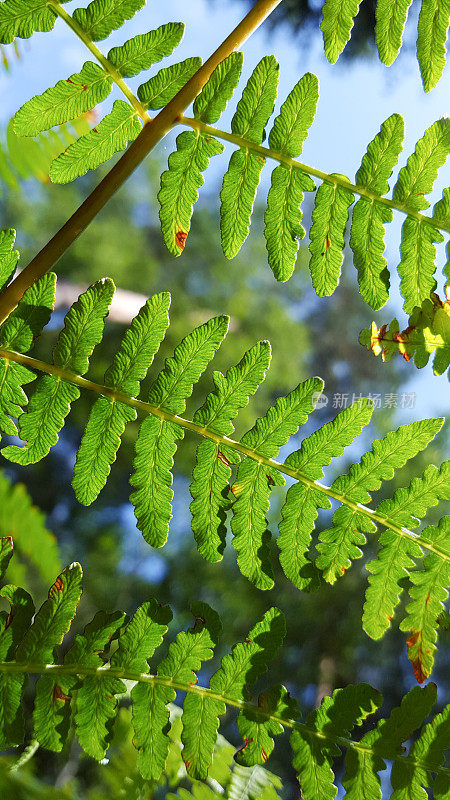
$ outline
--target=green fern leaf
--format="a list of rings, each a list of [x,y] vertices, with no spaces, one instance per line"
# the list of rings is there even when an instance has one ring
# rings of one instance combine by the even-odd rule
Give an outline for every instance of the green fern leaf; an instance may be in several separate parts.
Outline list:
[[[181,23],[172,22],[160,26],[160,27],[145,34],[140,34],[125,42],[122,46],[113,48],[108,53],[108,61],[115,67],[122,77],[133,77],[143,70],[149,69],[155,63],[170,55],[180,42],[183,36],[185,25]]]
[[[162,108],[170,102],[191,77],[197,72],[203,62],[200,57],[192,57],[183,61],[162,69],[154,76],[138,87],[138,96],[141,102],[147,107],[151,109],[157,109]]]
[[[16,656],[17,660],[30,663],[53,663],[54,657],[54,649],[62,640],[69,628],[77,608],[81,594],[82,572],[80,565],[75,562],[63,570],[49,590],[48,598],[43,604],[35,616],[32,624],[23,637],[17,650]]]
[[[133,705],[133,723],[135,734],[135,744],[138,750],[138,763],[141,772],[146,779],[158,779],[163,769],[168,750],[168,741],[165,735],[169,715],[167,704],[175,699],[176,693],[173,687],[161,685],[137,684],[132,693]],[[221,623],[216,613],[204,603],[191,604],[191,610],[195,618],[195,624],[190,631],[180,633],[170,646],[168,654],[158,667],[157,675],[175,682],[197,683],[196,673],[204,660],[212,659],[213,650],[221,631]],[[197,750],[195,738],[186,735],[186,729],[190,722],[188,709],[187,714],[183,740],[193,759],[193,769],[198,769],[197,760],[202,758],[202,752]]]
[[[188,334],[175,349],[173,357],[167,358],[163,369],[150,389],[149,396],[149,403],[175,414],[184,413],[186,400],[191,395],[193,386],[198,380],[222,342],[228,330],[229,317],[222,315],[211,319]]]
[[[430,204],[425,195],[431,192],[439,169],[445,162],[450,150],[450,119],[442,118],[431,125],[425,132],[423,137],[417,142],[415,151],[409,158],[406,166],[401,169],[394,190],[393,198],[395,203],[400,203],[414,210],[420,210],[428,208]]]
[[[19,256],[19,252],[13,249],[15,241],[16,232],[13,228],[0,231],[0,291],[7,285],[14,275]]]
[[[79,398],[79,389],[61,378],[51,375],[46,375],[40,379],[30,402],[28,413],[21,415],[19,419],[19,434],[27,443],[23,448],[11,445],[2,450],[2,454],[12,462],[24,464],[34,463],[45,456],[58,439],[58,434],[70,409],[71,403]],[[82,376],[88,369],[90,356],[95,346],[102,338],[104,318],[107,313],[114,291],[114,284],[109,278],[96,283],[80,296],[65,317],[65,325],[59,336],[53,352],[53,363],[63,370],[69,370]]]
[[[368,198],[360,197],[353,210],[350,241],[362,296],[375,309],[381,308],[387,301],[389,294],[389,275],[384,254],[384,224],[393,220],[393,213],[391,209]],[[355,179],[357,184],[381,195],[385,194],[389,188],[388,181],[401,151],[404,134],[404,123],[401,115],[393,114],[382,125],[380,131],[370,143]]]
[[[252,459],[246,458],[239,468],[235,483],[232,488],[234,499],[232,508],[233,516],[231,525],[234,536],[233,545],[238,552],[238,563],[243,574],[263,590],[273,587],[272,573],[268,551],[268,540],[271,536],[266,531],[267,523],[265,515],[269,507],[270,485],[284,485],[284,480],[279,473]],[[265,416],[257,420],[254,427],[242,437],[241,444],[257,453],[270,458],[276,457],[279,450],[306,420],[308,415],[314,408],[314,396],[321,392],[324,383],[316,377],[302,383],[287,396],[279,398],[274,406],[270,408]]]
[[[334,65],[350,38],[354,18],[358,11],[361,0],[325,0],[322,10],[322,20],[320,26],[323,34],[325,54],[329,61]]]
[[[224,147],[217,139],[191,131],[185,131],[178,136],[176,141],[177,150],[170,155],[168,162],[169,169],[161,174],[161,188],[158,195],[158,199],[160,203],[160,218],[164,240],[169,251],[175,256],[179,256],[184,248],[186,239],[189,231],[193,207],[198,198],[198,188],[202,186],[204,181],[202,174],[206,169],[212,156],[222,153]]]
[[[84,113],[91,110],[109,95],[112,87],[112,78],[101,68],[92,62],[86,62],[80,72],[74,74],[66,80],[61,80],[53,87],[27,101],[17,112],[14,118],[14,131],[19,136],[34,136],[57,125],[74,119]]]
[[[70,723],[70,699],[77,682],[76,676],[67,674],[55,677],[51,675],[41,675],[36,686],[36,697],[33,717],[35,737],[43,747],[59,753],[63,747],[67,736]],[[74,644],[67,653],[64,660],[65,665],[77,663],[83,666],[97,668],[102,664],[100,655],[114,637],[124,621],[125,615],[120,612],[109,614],[102,611],[96,614],[94,619],[86,626],[83,635],[77,635]],[[87,753],[93,754],[90,745],[98,723],[98,716],[96,712],[96,701],[91,684],[96,679],[88,675],[76,694],[76,706],[78,710],[75,716],[80,742]],[[84,714],[85,720],[83,724],[83,707],[89,709]],[[90,735],[83,729],[92,727]]]
[[[102,40],[108,37],[112,31],[121,27],[125,21],[131,19],[135,14],[139,10],[144,6],[146,0],[92,0],[86,9],[82,8],[75,9],[73,13],[73,18],[77,23],[85,32],[92,41],[97,41]]]
[[[333,782],[332,760],[341,753],[339,744],[323,743],[319,735],[325,733],[337,736],[348,736],[354,727],[360,725],[369,716],[376,712],[382,702],[382,696],[366,683],[335,690],[332,697],[325,697],[320,707],[308,715],[306,729],[294,730],[291,736],[291,746],[294,754],[293,765],[297,772],[303,797],[307,800],[314,800],[319,797],[325,800],[333,800],[337,792],[337,788]]]
[[[331,296],[338,286],[343,259],[344,235],[348,217],[348,210],[354,200],[354,196],[351,191],[337,184],[323,182],[317,191],[310,232],[310,246],[311,257],[309,265],[314,289],[319,296]],[[346,179],[345,176],[336,176]]]
[[[52,181],[58,183],[67,183],[95,168],[109,159],[116,153],[126,148],[127,144],[135,139],[141,131],[141,126],[136,111],[127,103],[121,100],[116,100],[111,112],[105,116],[97,126],[86,135],[81,137],[72,144],[52,162],[49,175]]]
[[[435,87],[441,76],[445,65],[446,57],[446,43],[450,20],[450,0],[422,0],[422,4],[418,24],[417,53],[423,83],[426,93]]]
[[[94,501],[105,484],[110,470],[110,465],[114,462],[120,444],[121,436],[127,423],[136,419],[137,413],[134,409],[112,398],[102,397],[97,400],[93,407],[78,451],[72,483],[77,499],[87,506]],[[122,392],[132,397],[139,395],[140,381],[145,377],[167,329],[169,323],[168,312],[170,301],[170,294],[166,292],[154,296],[149,299],[132,322],[111,365],[105,374],[105,385],[116,392]]]
[[[198,448],[196,465],[193,472],[193,481],[190,488],[193,499],[190,508],[192,515],[192,527],[199,551],[203,557],[213,562],[221,560],[224,551],[226,530],[223,521],[225,505],[224,493],[231,474],[230,463],[239,463],[239,457],[229,447],[223,452],[218,444],[210,440],[202,442]],[[205,428],[224,436],[230,436],[235,429],[231,421],[237,414],[239,409],[245,407],[249,400],[265,377],[270,362],[271,352],[269,342],[260,342],[246,352],[240,362],[235,366],[230,368],[225,376],[216,371],[213,376],[216,389],[208,395],[202,407],[195,412],[194,421]]]
[[[300,207],[303,199],[303,190],[311,191],[316,187],[311,179],[298,170],[281,163],[272,173],[271,186],[268,194],[264,233],[266,240],[269,264],[273,271],[276,279],[283,282],[290,278],[294,270],[300,239],[304,238],[305,232],[301,224],[302,214]]]
[[[393,114],[382,123],[380,130],[369,144],[355,179],[356,184],[382,195],[386,194],[389,189],[389,179],[401,153],[404,134],[404,120],[399,114]]]
[[[133,463],[134,471],[129,482],[136,490],[130,494],[130,500],[134,506],[137,525],[145,540],[153,547],[162,547],[167,541],[169,530],[169,524],[172,514],[172,477],[173,457],[177,447],[177,441],[184,437],[184,430],[179,426],[156,417],[150,416],[142,423],[136,444],[136,456]]]
[[[259,144],[263,141],[265,133],[265,127],[273,111],[277,91],[279,75],[279,66],[274,56],[264,56],[253,71],[239,101],[231,123],[232,133]]]
[[[1,595],[9,602],[11,610],[9,615],[3,610],[0,615],[0,660],[5,661],[13,659],[17,647],[30,625],[34,612],[34,604],[29,594],[19,587],[13,586],[4,586],[1,591]],[[0,678],[0,746],[2,750],[22,743],[24,734],[24,722],[21,707],[22,696],[25,682],[25,675],[2,674]],[[12,539],[2,539],[2,554],[12,552]],[[6,548],[3,544],[6,540]]]
[[[435,228],[424,221],[415,219],[411,217],[407,217],[403,224],[402,230],[401,253],[402,259],[398,267],[401,280],[400,290],[405,299],[403,307],[407,313],[411,313],[416,306],[421,306],[422,302],[428,298],[437,285],[434,276],[435,269],[436,249],[433,243],[445,241],[443,235]]]
[[[223,694],[232,699],[239,700],[246,700],[246,687],[255,683],[258,677],[266,672],[268,665],[276,655],[282,644],[286,633],[284,616],[277,608],[270,608],[261,621],[251,629],[245,642],[237,644],[233,649],[231,654],[227,654],[222,660],[221,666],[210,679],[210,691],[216,694]],[[224,701],[210,698],[205,699],[193,694],[186,697],[184,705],[184,714],[188,714],[191,719],[200,719],[204,753],[211,755],[216,742],[219,719],[227,710]],[[205,778],[206,758],[201,771],[195,774]]]
[[[224,176],[220,195],[221,201],[220,211],[221,219],[221,238],[223,252],[226,258],[231,259],[235,257],[248,235],[251,215],[262,168],[265,163],[265,158],[248,150],[240,149],[232,154],[227,171]]]
[[[280,563],[287,577],[298,588],[304,591],[316,591],[320,582],[320,573],[307,555],[311,540],[311,535],[319,508],[331,508],[331,503],[323,493],[312,487],[299,482],[289,488],[281,513],[282,520],[279,526],[279,536],[277,542],[280,552]],[[327,423],[302,442],[301,449],[288,456],[285,464],[299,471],[312,481],[323,477],[323,467],[329,464],[332,459],[341,455],[345,449],[370,421],[374,405],[366,399],[355,403],[345,409],[331,422]]]
[[[412,0],[377,0],[375,34],[378,51],[381,60],[385,65],[390,66],[395,60],[400,50],[409,7],[410,7]]]
[[[401,537],[389,529],[380,534],[380,549],[377,559],[368,563],[366,567],[371,573],[364,606],[363,627],[367,634],[373,638],[378,639],[385,633],[399,600],[402,589],[401,580],[408,576],[410,570],[415,564],[414,559],[422,558],[421,548],[411,538]],[[445,462],[439,470],[431,464],[425,471],[423,478],[414,479],[408,488],[397,490],[392,499],[382,501],[377,508],[377,514],[387,517],[390,521],[409,528],[417,527],[420,518],[424,517],[429,508],[437,504],[439,500],[448,498],[450,490],[450,462]]]
[[[196,118],[208,124],[212,124],[216,122],[226,107],[228,101],[231,97],[238,83],[243,63],[243,54],[240,52],[233,52],[222,61],[218,65],[194,102],[193,109]]]
[[[184,431],[179,425],[154,416],[149,416],[143,421],[136,444],[135,470],[129,482],[137,489],[129,496],[135,508],[138,527],[146,540],[155,547],[161,547],[167,539],[171,513],[173,456],[176,449],[176,440],[183,437]],[[186,398],[191,395],[193,387],[220,345],[228,329],[229,318],[222,316],[210,320],[187,335],[175,349],[173,358],[168,358],[163,369],[150,390],[149,401],[152,405],[178,415],[184,411]]]
[[[49,7],[46,0],[7,0],[0,5],[0,43],[7,44],[13,42],[16,37],[23,38],[29,38],[36,31],[50,31],[53,27],[55,23],[56,17]],[[62,0],[62,3],[67,2],[67,0]]]
[[[360,800],[367,797],[376,800],[381,800],[382,796],[379,773],[387,767],[383,758],[392,758],[392,754],[400,750],[402,743],[406,741],[427,716],[436,700],[436,686],[430,683],[423,691],[416,687],[404,697],[400,707],[394,708],[389,718],[380,720],[376,729],[365,734],[360,741],[361,749],[348,748],[345,761],[346,770],[343,780],[343,785],[347,791],[346,797],[350,800]]]
[[[315,116],[318,97],[318,77],[311,73],[306,73],[299,81],[283,103],[269,136],[269,145],[271,149],[291,158],[296,158],[301,154],[304,141]]]
[[[418,738],[414,743],[410,751],[411,761],[405,759],[393,761],[390,778],[393,789],[390,800],[409,800],[416,797],[422,800],[426,796],[425,789],[432,788],[431,770],[425,766],[428,760],[437,765],[444,763],[444,752],[450,748],[450,706],[446,706],[442,712],[436,715],[430,723],[424,726]],[[434,798],[445,797],[445,792],[439,793],[439,777],[436,778]],[[448,779],[442,776],[447,785],[448,790]]]
[[[266,158],[247,149],[242,148],[232,154],[228,169],[224,176],[221,194],[221,232],[223,252],[227,258],[233,258],[238,252],[248,235],[251,215],[261,170]],[[232,133],[259,144],[263,141],[266,124],[273,111],[277,91],[279,67],[274,56],[265,56],[253,71],[238,103],[231,125]]]
[[[0,327],[0,342],[3,347],[20,352],[26,352],[49,319],[55,300],[55,285],[56,277],[54,273],[48,273],[27,289],[17,307]],[[22,412],[22,407],[29,401],[21,386],[35,380],[35,374],[22,365],[5,358],[0,358],[0,384],[2,390],[0,394],[0,430],[10,435],[17,435],[17,429],[10,417],[18,418]]]
[[[441,612],[448,593],[444,587],[448,586],[450,578],[450,568],[448,562],[439,555],[432,553],[425,558],[423,571],[413,571],[410,575],[410,579],[413,585],[410,591],[411,600],[406,609],[407,615],[400,625],[401,630],[409,632],[408,645],[408,656],[412,663],[416,678],[421,683],[429,676],[432,670],[436,650],[437,630],[437,618]],[[432,544],[437,544],[450,556],[449,542],[450,538],[450,517],[443,517],[437,527],[430,526],[421,532],[421,537]]]
[[[99,676],[87,676],[77,694],[77,711],[75,719],[78,739],[84,750],[99,760],[104,756],[111,737],[112,722],[115,715],[117,702],[115,695],[125,692],[125,687],[121,680],[113,676],[108,676],[106,681]],[[170,609],[159,605],[154,599],[138,608],[131,622],[120,631],[119,645],[111,660],[112,666],[138,673],[149,673],[147,659],[151,658],[155,650],[161,643],[171,617]]]
[[[284,732],[283,724],[277,720],[291,720],[300,716],[297,702],[282,685],[273,687],[258,696],[258,708],[248,709],[243,709],[238,718],[238,730],[245,744],[243,748],[238,750],[235,756],[237,763],[244,765],[264,764],[274,749],[274,737]],[[267,719],[267,714],[273,715],[276,719]]]
[[[398,752],[400,745],[408,740],[414,732],[428,716],[437,698],[437,689],[436,684],[430,683],[422,689],[416,686],[404,696],[399,707],[394,708],[388,718],[379,720],[373,740],[374,749],[383,757],[390,758],[394,752]]]
[[[374,441],[371,450],[362,457],[360,464],[354,464],[347,475],[337,478],[332,485],[332,490],[338,492],[356,503],[367,503],[370,499],[369,490],[379,490],[382,480],[391,480],[394,474],[394,469],[399,468],[425,448],[441,428],[443,423],[443,418],[424,420],[401,426],[398,430],[387,434],[383,439]],[[362,556],[360,546],[366,543],[365,533],[376,531],[373,522],[359,512],[347,506],[340,506],[333,516],[334,527],[321,532],[317,548],[320,554],[316,561],[317,567],[323,570],[325,580],[332,583],[351,566],[351,560]]]

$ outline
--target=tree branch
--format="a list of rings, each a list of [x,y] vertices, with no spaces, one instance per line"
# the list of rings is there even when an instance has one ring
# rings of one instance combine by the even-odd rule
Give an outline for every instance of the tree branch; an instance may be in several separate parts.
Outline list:
[[[106,176],[62,227],[0,295],[0,325],[16,306],[26,290],[40,277],[52,268],[63,254],[90,223],[156,145],[172,128],[179,120],[180,116],[193,101],[218,65],[254,32],[282,0],[257,0],[256,4],[188,82],[157,116],[145,124],[140,134]]]

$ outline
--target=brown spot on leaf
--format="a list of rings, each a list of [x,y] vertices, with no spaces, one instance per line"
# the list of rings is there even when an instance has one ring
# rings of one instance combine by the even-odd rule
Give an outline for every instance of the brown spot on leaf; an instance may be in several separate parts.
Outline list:
[[[253,741],[253,738],[249,738],[245,737],[244,739],[244,743],[241,747],[237,749],[234,755],[236,757],[237,754],[244,751],[247,747],[249,743]]]
[[[268,756],[264,748],[261,748],[261,755],[263,759],[264,762],[266,762],[268,758]]]
[[[327,249],[331,246],[331,242],[329,237],[327,235],[326,242],[326,249]]]
[[[48,595],[50,599],[51,598],[55,592],[61,592],[63,589],[64,584],[62,579],[61,576],[58,576],[53,585],[50,587]]]
[[[219,450],[218,451],[217,457],[224,465],[229,466],[230,466],[230,462],[223,453]]]
[[[275,484],[275,483],[271,475],[267,474],[266,476],[268,481],[268,485],[270,486]]]
[[[175,239],[176,244],[179,249],[182,250],[184,249],[188,233],[182,230],[180,230],[176,232]]]
[[[54,704],[57,700],[69,701],[72,700],[70,696],[64,693],[59,685],[55,684],[52,691],[52,700]]]

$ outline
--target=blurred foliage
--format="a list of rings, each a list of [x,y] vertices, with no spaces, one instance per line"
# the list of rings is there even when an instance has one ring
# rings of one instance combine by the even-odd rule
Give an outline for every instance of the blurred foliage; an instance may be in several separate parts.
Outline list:
[[[283,22],[289,24],[297,32],[301,34],[300,40],[306,47],[311,34],[322,35],[319,27],[322,16],[323,0],[284,0],[271,15],[268,22],[269,25],[276,26]],[[375,53],[375,13],[377,0],[362,0],[354,24],[350,41],[344,50],[342,57],[351,59],[371,52]],[[244,0],[248,5],[250,0]]]

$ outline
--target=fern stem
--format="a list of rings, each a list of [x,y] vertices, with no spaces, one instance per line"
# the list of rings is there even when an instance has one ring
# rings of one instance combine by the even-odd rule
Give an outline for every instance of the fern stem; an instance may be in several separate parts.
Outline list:
[[[178,122],[197,131],[222,139],[236,145],[241,148],[251,150],[265,157],[299,170],[303,173],[334,185],[345,188],[358,195],[366,197],[373,202],[375,201],[400,212],[421,222],[425,222],[439,230],[444,230],[450,233],[450,224],[438,222],[431,217],[409,208],[406,204],[397,203],[390,199],[379,195],[365,187],[359,186],[334,174],[327,173],[303,163],[232,133],[220,130],[199,120],[181,115]]]
[[[23,365],[29,368],[55,376],[79,387],[110,398],[134,408],[138,411],[155,416],[178,425],[204,438],[210,439],[237,452],[281,473],[287,475],[356,511],[368,517],[373,521],[391,530],[400,536],[412,539],[423,548],[437,555],[445,561],[450,561],[450,556],[446,552],[407,528],[396,524],[386,516],[379,514],[369,507],[350,499],[319,482],[314,481],[288,465],[262,455],[248,447],[226,436],[222,436],[194,422],[146,402],[129,396],[113,389],[86,379],[72,372],[23,354],[0,347],[0,357]]]
[[[56,0],[48,0],[48,6],[54,12],[56,16],[60,17],[82,42],[96,59],[102,67],[110,76],[135,110],[144,123],[150,122],[150,118],[145,108],[140,102],[127,85],[119,73],[79,25],[65,10]]]
[[[228,706],[234,707],[240,710],[247,710],[254,713],[256,707],[254,703],[231,698],[207,688],[196,684],[177,681],[149,673],[132,672],[121,667],[112,667],[108,665],[99,667],[90,667],[80,664],[50,664],[7,662],[0,662],[0,673],[12,674],[16,673],[27,674],[44,674],[90,676],[100,677],[112,675],[117,678],[130,681],[171,687],[177,691],[196,694],[209,699],[223,702]],[[302,723],[294,719],[281,717],[266,712],[258,706],[258,715],[279,724],[285,728],[298,730],[312,738],[318,739],[322,742],[328,742],[369,755],[377,753],[375,749],[346,737],[334,735],[311,727],[306,723]],[[424,769],[450,776],[450,769],[439,764],[393,753],[389,755],[389,759],[417,765]]]
[[[245,41],[264,21],[282,0],[258,0],[237,26],[169,103],[156,116],[145,124],[141,132],[105,177],[53,237],[17,276],[0,295],[0,325],[17,305],[26,290],[39,278],[52,268],[59,259],[75,240],[85,229],[156,145],[174,126],[187,106],[191,104],[210,77],[216,66]]]

